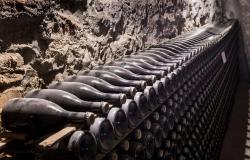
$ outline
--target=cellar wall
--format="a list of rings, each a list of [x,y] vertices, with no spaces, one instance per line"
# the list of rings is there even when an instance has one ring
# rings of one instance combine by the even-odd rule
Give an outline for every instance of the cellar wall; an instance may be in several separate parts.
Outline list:
[[[5,104],[8,99],[15,97],[21,97],[28,91],[34,88],[44,88],[53,81],[58,81],[62,80],[64,76],[74,74],[83,69],[90,69],[96,65],[104,64],[122,56],[143,49],[148,46],[171,38],[194,29],[210,22],[220,21],[222,17],[222,3],[218,0],[110,0],[50,0],[46,1],[40,0],[2,0],[0,3],[0,108]]]
[[[224,18],[229,19],[238,19],[239,22],[241,27],[241,31],[239,36],[240,38],[239,44],[240,44],[238,53],[240,58],[241,77],[245,80],[249,81],[250,55],[250,9],[249,11],[250,5],[249,0],[222,0],[221,3],[223,15]]]

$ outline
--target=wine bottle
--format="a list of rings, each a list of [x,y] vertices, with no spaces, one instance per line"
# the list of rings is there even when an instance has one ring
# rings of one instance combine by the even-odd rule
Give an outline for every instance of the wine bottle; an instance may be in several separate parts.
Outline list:
[[[141,125],[140,126],[141,129],[146,130],[150,130],[152,126],[152,124],[150,120],[148,119],[144,121],[143,121]]]
[[[180,121],[181,116],[181,112],[180,105],[178,103],[174,102],[173,107],[173,109],[172,109],[174,113],[175,117],[174,115],[175,118],[175,121],[176,123]]]
[[[182,63],[182,61],[178,60],[173,60],[165,59],[159,55],[151,53],[149,53],[141,52],[142,55],[150,57],[154,59],[163,63],[171,63],[169,64],[173,63],[177,63],[179,65],[183,64]]]
[[[67,147],[69,151],[73,152],[75,156],[79,158],[80,159],[94,159],[96,158],[97,150],[97,143],[95,138],[92,134],[87,131],[75,131],[70,137]]]
[[[145,149],[145,148],[144,144],[140,141],[131,141],[130,144],[130,148],[129,152],[133,155],[138,155],[142,153]]]
[[[129,71],[136,73],[134,74],[145,75],[155,75],[158,79],[165,76],[167,73],[166,71],[162,70],[149,70],[142,67],[137,64],[133,64],[133,62],[128,62],[118,61],[114,61],[108,64],[111,65],[112,65],[124,67],[126,69],[131,70]],[[135,61],[134,63],[136,63]]]
[[[16,99],[9,100],[3,108],[1,116],[2,122],[3,127],[9,130],[16,132],[22,132],[30,134],[33,134],[46,132],[54,127],[60,126],[64,125],[68,123],[78,123],[83,125],[87,127],[92,123],[94,119],[94,114],[87,112],[70,112],[65,110],[58,105],[49,101],[43,99],[33,98],[14,98]]]
[[[188,50],[183,50],[179,48],[178,49],[175,45],[174,49],[175,47],[176,51],[174,52],[164,47],[165,48],[150,48],[149,51],[152,51],[157,53],[160,52],[169,56],[174,57],[180,58],[184,58],[184,60],[188,60],[189,59],[193,56],[193,52],[192,49]],[[197,49],[198,48],[194,49],[197,50]]]
[[[150,110],[150,106],[148,105],[146,96],[141,92],[137,92],[134,97],[134,100],[137,105],[141,115],[143,118]]]
[[[147,86],[144,91],[145,92],[143,92],[147,99],[147,102],[150,108],[150,110],[152,110],[158,106],[160,102],[159,101],[159,97],[157,97],[156,93],[153,87],[151,86]]]
[[[135,62],[137,62],[143,64],[146,68],[147,66],[147,69],[162,70],[169,72],[173,70],[173,68],[169,66],[160,66],[153,63],[149,61],[145,61],[144,59],[130,58],[132,57],[128,58],[125,57],[120,60],[127,62],[132,62],[130,61]]]
[[[109,93],[123,93],[127,95],[129,97],[133,97],[137,91],[135,87],[122,87],[113,85],[102,79],[96,77],[90,76],[69,76],[63,81],[68,82],[78,82],[86,84],[91,86],[97,89],[102,92]]]
[[[107,118],[111,123],[113,126],[116,137],[121,137],[127,132],[128,128],[128,121],[127,117],[125,113],[122,109],[115,107],[113,107],[109,112],[107,116]]]
[[[154,56],[156,55],[160,57],[165,60],[167,61],[165,62],[169,62],[169,61],[178,63],[182,64],[184,61],[183,55],[182,57],[176,57],[178,56],[172,57],[174,56],[167,55],[167,52],[163,52],[151,50],[146,50],[142,52],[138,52],[138,54],[141,54],[149,56]]]
[[[154,112],[151,116],[151,121],[155,123],[158,123],[161,127],[163,131],[163,137],[165,137],[167,133],[169,128],[168,119],[165,115],[159,114],[159,112]]]
[[[126,58],[141,59],[153,65],[160,66],[169,67],[173,68],[171,70],[178,67],[180,65],[177,63],[168,63],[162,62],[151,57],[146,56],[146,55],[141,54],[139,55],[128,55],[124,57]]]
[[[171,44],[167,43],[169,44],[161,44],[165,47],[163,48],[157,48],[157,46],[155,46],[151,48],[147,49],[149,50],[166,52],[168,53],[168,55],[174,56],[178,56],[178,57],[182,55],[182,52],[186,52],[189,48],[190,50],[190,46],[187,47],[187,44],[183,43],[175,44]],[[175,49],[177,51],[173,52],[173,51],[168,49],[167,47],[171,47]],[[179,47],[182,46],[182,48]]]
[[[111,123],[108,119],[99,117],[97,119],[96,117],[94,123],[90,126],[89,131],[91,133],[95,136],[95,138],[97,141],[97,145],[100,151],[104,153],[105,153],[109,152],[112,147],[114,143],[115,138],[114,131],[114,130]]]
[[[168,50],[168,52],[172,52],[176,54],[177,55],[183,55],[188,54],[193,52],[197,52],[199,49],[200,48],[195,48],[189,47],[188,49],[184,50],[176,45],[164,44],[160,44],[162,45],[156,46],[162,48],[166,50]]]
[[[126,95],[124,94],[118,94],[104,93],[99,91],[93,87],[82,83],[76,82],[57,82],[52,84],[47,88],[53,89],[57,89],[66,91],[71,93],[83,100],[90,101],[106,101],[115,104],[120,105],[126,102]]]
[[[163,131],[163,136],[165,139],[167,135],[169,130],[169,122],[167,117],[163,115],[161,115],[160,114],[159,119],[158,121],[154,121],[156,122],[160,125]]]
[[[145,147],[145,155],[147,159],[151,159],[153,157],[155,150],[155,139],[152,133],[147,131],[148,132],[144,132],[143,135],[142,142]]]
[[[156,93],[159,98],[160,102],[164,102],[167,98],[166,96],[166,92],[165,88],[163,84],[160,80],[157,80],[153,85],[154,90],[155,88]]]
[[[159,159],[160,160],[164,159],[164,149],[157,149],[155,154],[154,155],[153,159],[154,158],[155,159]]]
[[[170,57],[174,58],[183,59],[185,61],[186,61],[192,57],[193,53],[189,51],[180,51],[174,52],[169,50],[165,48],[150,48],[148,51],[155,53],[164,54]]]
[[[116,150],[119,151],[119,154],[128,152],[130,148],[130,144],[129,140],[126,139],[121,142],[120,143],[117,148]]]
[[[167,107],[164,103],[163,106],[162,104],[158,110],[159,113],[164,115],[169,113],[167,113],[168,111]]]
[[[161,127],[158,123],[152,123],[151,131],[155,139],[155,147],[158,148],[161,146],[163,139],[163,131]]]
[[[171,94],[171,89],[170,91],[171,86],[170,85],[171,83],[169,78],[167,77],[169,76],[164,76],[166,77],[163,77],[159,80],[162,82],[165,92],[165,96],[168,98]]]
[[[104,160],[118,160],[119,159],[118,154],[116,151],[112,151],[106,155],[103,159]]]
[[[167,116],[168,120],[168,124],[169,123],[168,127],[170,127],[168,129],[169,131],[173,129],[175,122],[175,116],[172,110],[169,110],[169,113],[170,111],[168,118]]]
[[[132,60],[128,58],[127,59],[125,58],[121,59],[115,60],[119,62],[124,62],[130,64],[137,65],[145,69],[150,70],[156,71],[160,71],[168,73],[170,72],[170,67],[163,69],[160,68],[162,67],[159,67],[152,65],[147,62],[144,61]]]
[[[57,104],[66,110],[80,112],[84,112],[88,111],[96,113],[100,113],[107,114],[110,108],[108,103],[106,102],[94,102],[84,101],[80,99],[74,95],[68,92],[62,90],[54,89],[44,89],[40,90],[36,89],[29,92],[25,95],[25,98],[39,98],[47,100]]]
[[[139,128],[138,128],[134,130],[129,136],[131,140],[140,140],[142,137],[142,130]]]
[[[114,85],[119,86],[132,86],[139,90],[140,91],[144,90],[146,86],[146,82],[145,81],[131,80],[127,80],[111,72],[102,70],[85,70],[87,71],[83,71],[79,72],[79,75],[85,75],[94,76],[102,79]]]
[[[150,119],[153,121],[157,121],[155,122],[159,121],[160,115],[157,111],[155,112],[154,112],[150,115]]]
[[[149,84],[151,84],[155,82],[156,80],[156,76],[152,75],[139,75],[132,72],[131,71],[119,66],[113,66],[108,64],[103,66],[98,66],[94,67],[94,69],[99,70],[106,70],[116,74],[121,77],[125,79],[132,80],[144,80]]]
[[[130,129],[131,128],[132,128],[136,127],[139,122],[139,121],[141,118],[140,114],[140,110],[139,110],[137,105],[136,105],[135,101],[134,101],[130,99],[126,99],[128,100],[124,103],[126,104],[121,105],[123,106],[121,107],[127,116]]]

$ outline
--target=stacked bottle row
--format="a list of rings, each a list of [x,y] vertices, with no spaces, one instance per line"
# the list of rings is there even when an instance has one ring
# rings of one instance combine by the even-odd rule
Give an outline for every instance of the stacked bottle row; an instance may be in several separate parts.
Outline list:
[[[173,94],[169,99],[170,101],[167,106],[174,106],[171,98],[176,100],[177,106],[184,110],[178,110],[180,114],[177,114],[168,120],[167,126],[164,127],[165,116],[169,118],[169,113],[178,113],[172,109],[170,111],[164,112],[166,105],[163,105],[158,112],[154,112],[153,115],[161,113],[159,117],[161,117],[158,124],[154,124],[155,128],[161,125],[163,130],[158,132],[159,133],[154,135],[155,131],[150,131],[155,140],[155,144],[145,141],[144,145],[140,145],[139,149],[135,150],[133,145],[130,152],[116,154],[116,152],[110,152],[120,159],[218,159],[220,148],[230,111],[232,103],[232,98],[237,81],[237,61],[237,55],[235,51],[234,52],[232,47],[236,48],[234,42],[228,40],[229,42],[227,47],[229,48],[227,56],[227,63],[224,64],[220,54],[219,54],[202,68],[195,72],[195,76],[185,83],[177,90],[177,94]],[[220,53],[226,48],[222,48],[218,53]],[[151,122],[155,122],[155,119],[151,120]],[[106,158],[110,160],[110,155]],[[134,143],[134,139],[132,139],[132,144]],[[132,153],[131,151],[137,151]]]
[[[54,131],[70,123],[78,126],[79,130],[63,141],[65,149],[80,159],[101,159],[106,155],[105,159],[183,159],[201,159],[209,156],[216,157],[213,151],[221,146],[218,140],[222,139],[230,109],[231,102],[229,98],[234,95],[227,93],[232,91],[237,81],[230,81],[237,72],[237,58],[232,47],[235,43],[234,36],[237,32],[236,23],[231,22],[216,28],[205,28],[195,34],[187,34],[161,44],[152,46],[143,52],[138,52],[133,55],[128,55],[102,66],[97,66],[90,70],[80,71],[78,75],[66,77],[63,82],[57,82],[49,85],[47,89],[33,90],[26,94],[25,98],[21,98],[10,100],[3,109],[1,117],[3,127],[11,131],[25,133],[32,138],[37,138]],[[204,146],[214,144],[216,147],[211,146],[208,151]],[[213,143],[208,141],[212,139]]]
[[[195,76],[188,80],[171,96],[170,96],[166,105],[162,105],[153,115],[161,114],[153,117],[161,117],[158,123],[154,123],[154,129],[158,126],[162,126],[162,130],[159,132],[148,130],[153,136],[156,142],[152,143],[146,142],[141,144],[137,144],[138,150],[134,150],[134,139],[130,140],[132,144],[131,149],[124,153],[115,150],[105,158],[110,159],[115,157],[119,159],[218,159],[221,145],[230,113],[234,90],[237,83],[237,71],[238,67],[237,60],[237,54],[235,50],[236,47],[235,40],[233,41],[226,38],[227,44],[224,42],[219,45],[223,46],[216,52],[217,56],[209,62],[209,63],[198,69],[198,72],[193,72]],[[221,54],[223,51],[227,51],[227,62],[224,64]],[[170,113],[176,113],[168,119]],[[165,116],[165,114],[166,108],[170,109]],[[166,119],[168,121],[166,126],[163,125]],[[177,102],[177,104],[173,104],[174,98]],[[151,119],[150,119],[152,123],[156,121]],[[178,110],[178,106],[183,110]],[[138,128],[144,131],[144,128]],[[173,110],[171,106],[175,106]],[[163,129],[168,129],[164,132]],[[117,155],[113,157],[110,155]],[[234,31],[232,34],[236,34]]]

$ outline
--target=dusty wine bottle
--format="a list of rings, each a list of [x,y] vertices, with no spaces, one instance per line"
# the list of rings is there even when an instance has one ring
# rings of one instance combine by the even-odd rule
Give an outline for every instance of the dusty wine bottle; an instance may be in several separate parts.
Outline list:
[[[118,160],[119,156],[118,158],[118,153],[116,151],[112,151],[106,155],[103,159],[104,160]]]
[[[141,115],[143,117],[149,112],[150,108],[148,104],[147,103],[147,99],[142,92],[137,92],[134,97],[134,100],[138,107]]]
[[[168,124],[169,122],[168,128],[169,126],[168,130],[172,130],[174,128],[175,120],[175,116],[172,110],[169,110],[169,116],[167,117],[168,119]]]
[[[134,130],[129,136],[131,140],[140,140],[142,137],[142,130],[139,128],[138,128]]]
[[[166,116],[162,115],[160,115],[158,123],[159,123],[163,131],[163,136],[165,139],[167,135],[169,130],[169,125],[168,118]]]
[[[141,129],[146,130],[150,130],[152,126],[152,125],[151,121],[147,119],[148,120],[143,121],[141,125],[140,126]]]
[[[131,71],[119,66],[115,66],[108,64],[107,65],[94,67],[94,69],[98,70],[102,69],[100,70],[106,70],[116,74],[121,77],[125,79],[132,80],[144,80],[149,84],[151,84],[155,82],[156,80],[156,76],[152,75],[139,75],[132,72]]]
[[[33,98],[17,98],[8,101],[4,107],[2,111],[1,118],[3,127],[9,130],[17,132],[22,132],[35,134],[45,132],[54,127],[60,126],[64,125],[68,123],[78,123],[83,125],[87,127],[92,123],[94,119],[94,114],[87,112],[70,112],[65,110],[58,105],[49,101],[43,99]]]
[[[171,63],[169,64],[173,63],[171,64],[176,63],[179,65],[183,64],[180,62],[182,61],[176,60],[164,59],[163,57],[157,54],[149,53],[141,52],[141,56],[142,55],[153,58],[154,59],[163,63]]]
[[[130,143],[129,140],[126,139],[121,142],[120,143],[116,150],[120,152],[118,153],[124,153],[128,151],[129,151],[130,147]]]
[[[173,68],[169,66],[160,66],[153,63],[149,61],[145,61],[144,59],[128,58],[122,58],[122,61],[129,62],[135,62],[139,63],[148,69],[159,70],[163,70],[168,72],[172,71]]]
[[[150,116],[149,118],[153,121],[159,121],[160,115],[157,111],[155,112],[153,112]]]
[[[153,84],[153,88],[155,89],[156,93],[159,98],[160,103],[161,102],[164,102],[165,101],[167,97],[166,96],[166,91],[164,86],[162,82],[158,80]]]
[[[52,89],[56,89],[63,90],[69,92],[73,94],[81,99],[88,101],[105,101],[109,102],[113,104],[121,105],[121,104],[125,103],[126,99],[126,95],[124,94],[118,94],[104,93],[99,91],[93,87],[82,83],[76,82],[57,82],[52,84],[47,88]]]
[[[161,146],[163,139],[163,131],[161,127],[158,123],[152,123],[152,126],[151,131],[154,137],[155,141],[155,147],[158,148]]]
[[[115,60],[119,62],[124,62],[130,64],[136,65],[141,67],[147,70],[160,71],[165,73],[163,74],[166,74],[170,72],[170,67],[166,68],[168,69],[163,69],[160,67],[155,66],[148,63],[149,62],[142,61],[134,60],[127,58],[128,59],[124,58],[120,60]]]
[[[144,89],[145,89],[146,85],[146,81],[131,80],[127,80],[111,72],[102,70],[85,70],[87,71],[83,71],[79,72],[79,75],[85,75],[94,76],[102,79],[114,85],[119,86],[131,86],[135,87],[140,91]]]
[[[169,80],[168,76],[164,76],[166,77],[162,77],[160,80],[163,84],[164,88],[167,89],[167,87],[168,87],[170,83],[170,78]]]
[[[159,97],[157,97],[156,93],[153,87],[151,86],[147,86],[144,91],[145,92],[143,92],[147,99],[147,102],[150,108],[150,110],[152,110],[159,105],[160,101],[159,103]]]
[[[131,154],[136,155],[142,153],[145,148],[145,146],[143,145],[144,144],[139,141],[130,141],[130,147],[129,151]]]
[[[144,131],[142,140],[144,147],[145,145],[145,154],[146,158],[151,159],[153,157],[155,150],[155,140],[153,134],[150,132],[145,132]]]
[[[160,113],[164,115],[169,113],[167,113],[168,111],[167,107],[164,103],[163,106],[162,104],[158,110],[159,114]]]
[[[164,77],[167,73],[166,71],[162,70],[152,70],[146,69],[138,65],[141,65],[139,64],[133,64],[133,62],[128,62],[118,61],[114,61],[108,64],[112,65],[119,66],[126,68],[124,69],[127,69],[136,74],[143,75],[154,75],[158,78]]]
[[[107,116],[107,118],[111,123],[113,126],[116,137],[121,137],[127,132],[128,128],[128,121],[127,117],[125,113],[122,109],[115,107],[113,108],[109,111],[109,112]]]
[[[91,86],[97,89],[102,92],[109,93],[123,93],[127,95],[129,97],[133,97],[137,91],[135,87],[122,87],[113,85],[102,79],[96,77],[90,76],[70,76],[63,80],[66,82],[78,82],[86,84]]]
[[[140,115],[140,110],[139,110],[137,105],[136,105],[135,101],[134,101],[130,99],[126,99],[128,100],[124,103],[126,104],[123,104],[121,108],[122,108],[122,109],[125,113],[126,114],[128,119],[129,127],[132,128],[136,127],[136,126],[141,118]]]
[[[162,52],[168,56],[172,57],[183,58],[185,61],[191,58],[193,54],[192,52],[187,52],[189,53],[185,52],[187,54],[180,54],[175,52],[175,53],[169,50],[162,48],[151,48],[147,51],[156,52]]]
[[[170,72],[173,70],[175,65],[171,64],[165,64],[161,62],[157,61],[156,60],[151,58],[152,57],[148,57],[143,55],[142,56],[140,55],[136,55],[136,58],[135,55],[128,55],[130,56],[126,56],[122,58],[127,61],[132,60],[130,61],[140,62],[151,65],[157,67],[161,70],[164,70]]]
[[[176,50],[174,51],[170,49],[169,49],[165,46],[162,48],[158,48],[156,47],[148,49],[151,51],[158,51],[163,52],[163,53],[168,55],[174,57],[184,58],[184,60],[188,60],[196,54],[194,53],[201,49],[200,48],[196,46],[194,47],[196,48],[191,49],[191,47],[188,47],[185,51],[185,49],[183,51],[183,48],[186,48],[182,46],[185,46],[182,44],[179,45],[179,48],[176,43],[175,46],[172,47]],[[182,45],[181,49],[180,46],[181,45]]]
[[[181,64],[184,62],[184,58],[182,57],[172,57],[168,55],[165,53],[158,51],[148,50],[146,50],[142,52],[137,52],[140,54],[147,55],[145,56],[150,56],[155,57],[153,56],[161,57],[161,58],[165,60],[163,61],[170,62],[168,61],[175,62]]]
[[[169,52],[175,53],[177,57],[179,55],[192,54],[192,53],[194,54],[198,52],[198,51],[200,52],[202,50],[203,46],[197,47],[198,46],[192,47],[187,47],[189,48],[184,47],[184,43],[182,43],[180,47],[180,43],[179,45],[173,44],[162,44],[158,46],[153,46],[155,47],[159,47],[168,51]],[[197,43],[196,45],[198,45]]]
[[[38,90],[33,90],[29,92],[24,96],[27,98],[39,98],[47,100],[57,104],[63,108],[63,109],[71,111],[83,112],[88,111],[96,113],[101,113],[106,114],[109,110],[110,108],[108,103],[106,102],[94,102],[84,101],[80,99],[74,95],[68,92],[62,90],[54,89],[44,89],[40,90],[36,89]]]
[[[108,119],[104,118],[102,118],[98,117],[97,119],[96,117],[94,123],[90,126],[89,131],[91,133],[94,135],[97,141],[97,145],[100,151],[104,153],[107,153],[112,147],[114,143],[115,138],[114,134],[114,130],[111,123]]]
[[[69,151],[72,151],[75,155],[77,157],[80,159],[94,159],[96,158],[97,150],[97,143],[95,138],[92,134],[87,131],[75,131],[70,137],[67,147]]]
[[[141,61],[145,61],[151,64],[152,65],[158,66],[165,67],[169,68],[170,66],[170,70],[172,70],[180,65],[172,63],[164,63],[156,60],[150,57],[148,57],[144,55],[128,55],[126,56],[125,57],[125,58],[138,59]]]
[[[152,158],[156,159],[160,159],[158,160],[164,159],[164,149],[157,149],[155,154],[153,155],[155,156]]]

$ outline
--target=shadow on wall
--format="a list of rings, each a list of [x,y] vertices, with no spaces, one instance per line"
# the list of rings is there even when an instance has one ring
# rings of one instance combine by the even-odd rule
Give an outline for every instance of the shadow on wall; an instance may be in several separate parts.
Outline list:
[[[243,34],[242,27],[240,27],[239,36],[238,46],[239,48],[238,50],[239,60],[240,76],[241,80],[246,81],[248,82],[249,80],[249,69],[248,65],[249,63],[247,59],[247,53],[248,53],[246,49],[247,46],[245,46]]]
[[[224,17],[228,19],[238,19],[241,27],[239,43],[239,47],[240,47],[239,51],[239,55],[241,74],[241,79],[249,81],[250,59],[250,9],[249,11],[250,5],[249,0],[222,0],[222,5],[223,9]]]

